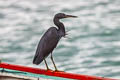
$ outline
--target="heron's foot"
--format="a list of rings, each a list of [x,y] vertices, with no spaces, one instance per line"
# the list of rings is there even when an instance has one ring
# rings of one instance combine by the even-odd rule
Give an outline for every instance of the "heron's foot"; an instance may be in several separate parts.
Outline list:
[[[54,71],[52,69],[48,69],[45,71]]]
[[[58,70],[53,71],[56,72],[63,72],[65,71]]]

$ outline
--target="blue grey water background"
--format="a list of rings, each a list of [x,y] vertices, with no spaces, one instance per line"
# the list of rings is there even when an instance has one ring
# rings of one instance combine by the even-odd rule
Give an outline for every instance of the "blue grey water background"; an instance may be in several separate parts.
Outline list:
[[[44,62],[39,65],[34,65],[32,64],[33,56],[35,55],[35,51],[37,47],[37,45],[42,35],[49,27],[54,26],[53,22],[52,20],[54,15],[59,12],[63,12],[67,14],[71,14],[79,17],[75,19],[71,18],[62,20],[62,21],[65,25],[66,29],[67,32],[68,30],[68,38],[62,38],[57,47],[54,51],[54,57],[56,64],[60,70],[64,70],[64,71],[82,74],[101,76],[105,77],[120,78],[120,0],[0,0],[0,57],[4,63],[5,62],[15,64],[17,64],[41,68],[45,68]],[[53,65],[49,58],[48,57],[47,61],[51,69],[54,69]]]

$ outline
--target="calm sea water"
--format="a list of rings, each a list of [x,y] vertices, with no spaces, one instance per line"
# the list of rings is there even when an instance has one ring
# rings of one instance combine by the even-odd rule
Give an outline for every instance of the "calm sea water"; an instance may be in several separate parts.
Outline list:
[[[68,30],[68,38],[62,38],[57,47],[54,51],[54,57],[56,64],[60,70],[77,73],[84,74],[116,78],[120,78],[120,0],[0,0],[0,58],[5,62],[9,63],[35,67],[45,68],[44,62],[39,65],[34,65],[32,64],[33,56],[35,55],[35,51],[37,47],[37,45],[42,35],[49,27],[54,26],[53,22],[52,20],[54,15],[59,12],[65,12],[63,13],[79,16],[79,17],[75,19],[71,18],[62,20],[62,21],[65,25],[66,29],[67,32]],[[54,69],[53,65],[50,59],[51,58],[47,58],[47,61],[51,69]]]

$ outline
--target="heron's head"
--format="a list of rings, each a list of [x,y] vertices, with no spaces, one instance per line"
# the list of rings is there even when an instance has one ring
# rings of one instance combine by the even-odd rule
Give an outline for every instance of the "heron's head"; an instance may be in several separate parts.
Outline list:
[[[54,18],[62,19],[65,18],[76,18],[78,16],[68,15],[67,15],[63,13],[60,13],[56,14]]]

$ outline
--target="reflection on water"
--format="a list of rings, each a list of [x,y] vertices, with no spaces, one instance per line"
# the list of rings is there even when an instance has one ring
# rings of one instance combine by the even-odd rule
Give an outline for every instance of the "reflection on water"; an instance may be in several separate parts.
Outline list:
[[[61,21],[65,23],[66,31],[70,31],[67,33],[69,34],[67,39],[65,38],[62,39],[57,47],[54,51],[54,57],[57,65],[59,69],[71,72],[85,74],[101,76],[108,77],[120,78],[119,76],[120,72],[120,17],[120,1],[118,0],[75,0],[77,1],[71,0],[56,0],[58,1],[50,0],[16,0],[0,0],[0,54],[0,58],[2,58],[4,62],[19,64],[43,68],[45,67],[44,63],[43,63],[38,66],[32,64],[32,60],[35,53],[36,48],[41,36],[49,27],[54,26],[53,22],[52,21],[54,15],[59,12],[63,12],[65,13],[75,15],[80,17],[76,19],[65,19]],[[48,57],[47,61],[52,69],[54,69],[52,64],[49,58]]]

